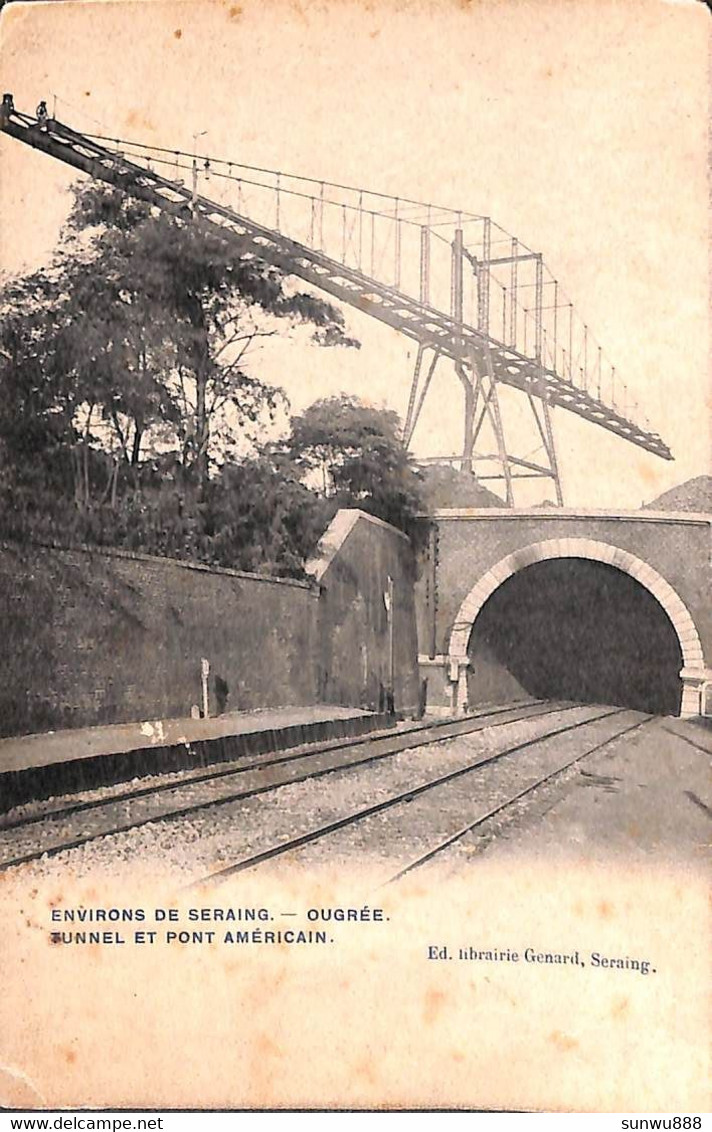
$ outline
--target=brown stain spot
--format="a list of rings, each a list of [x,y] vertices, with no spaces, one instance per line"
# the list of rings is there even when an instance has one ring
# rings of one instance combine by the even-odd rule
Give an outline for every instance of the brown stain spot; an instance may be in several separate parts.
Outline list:
[[[640,476],[646,483],[655,484],[659,481],[660,478],[657,473],[649,468],[646,464],[641,461],[638,465],[637,470]]]
[[[436,990],[431,988],[426,993],[423,1014],[423,1020],[426,1025],[432,1025],[442,1011],[446,997],[444,991]]]
[[[154,131],[155,127],[149,117],[139,110],[130,110],[126,118],[126,124],[128,128],[140,129],[146,131]]]
[[[257,1036],[256,1043],[256,1048],[258,1053],[263,1058],[283,1058],[283,1053],[281,1047],[271,1038],[266,1034],[262,1033]]]
[[[562,1052],[570,1052],[578,1047],[579,1044],[577,1040],[557,1030],[548,1035],[547,1040]]]
[[[628,997],[622,997],[615,1000],[614,1001],[610,1011],[611,1017],[617,1020],[622,1020],[629,1012],[630,1006]]]
[[[649,504],[662,492],[671,485],[665,481],[665,474],[656,469],[652,469],[642,460],[635,462],[635,472],[641,480],[643,485],[642,489],[646,497],[645,499],[641,499],[641,504]]]
[[[598,905],[597,908],[599,915],[602,919],[612,919],[614,912],[613,906],[606,900],[601,900]]]
[[[465,1054],[459,1050],[454,1050],[451,1055],[452,1060],[459,1063],[465,1061]]]
[[[89,97],[91,96],[91,92],[92,91],[88,90],[84,92],[84,97]]]
[[[242,16],[243,12],[243,8],[239,5],[232,5],[229,9],[228,13],[228,17],[233,20],[237,20]]]
[[[273,990],[275,990],[282,986],[287,976],[287,969],[282,967],[282,970],[277,973],[273,976],[272,981]]]
[[[178,28],[177,30],[176,28],[173,34],[175,39],[180,39],[182,36],[182,29]]]
[[[374,1069],[372,1060],[368,1059],[362,1059],[355,1065],[354,1070],[356,1076],[365,1080],[368,1084],[373,1085],[376,1083],[376,1075]]]
[[[63,1051],[64,1058],[68,1064],[73,1064],[77,1059],[77,1055],[75,1051],[70,1048]]]

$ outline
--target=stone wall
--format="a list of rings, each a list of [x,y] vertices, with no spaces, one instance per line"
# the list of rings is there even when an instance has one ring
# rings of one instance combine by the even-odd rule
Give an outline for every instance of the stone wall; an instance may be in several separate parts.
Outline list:
[[[317,683],[319,701],[384,710],[391,683],[391,646],[395,710],[408,715],[418,714],[417,642],[414,601],[414,561],[409,541],[402,533],[378,519],[359,511],[345,509],[338,513],[320,545],[320,557],[307,567],[321,586]],[[393,620],[392,643],[386,599],[391,578],[393,597]]]
[[[427,676],[435,698],[429,697],[429,706],[448,712],[466,701],[466,653],[473,620],[485,601],[510,574],[544,557],[577,557],[601,561],[632,575],[657,599],[678,633],[683,654],[683,714],[696,714],[700,709],[703,682],[711,677],[709,666],[712,655],[712,607],[708,599],[711,587],[712,520],[711,516],[648,511],[617,513],[529,510],[451,510],[436,511],[432,517],[433,535],[417,586],[418,626],[421,649],[421,672]]]
[[[201,657],[209,660],[211,712],[314,702],[316,692],[314,666],[304,660],[316,648],[318,596],[309,585],[115,551],[48,549],[4,544],[0,549],[0,622],[4,628],[0,648],[0,733],[5,735],[150,718],[184,717],[201,701]]]
[[[709,516],[676,515],[672,513],[639,512],[608,515],[597,513],[535,512],[499,512],[492,509],[467,517],[467,512],[437,512],[438,563],[437,651],[446,651],[450,632],[462,602],[474,585],[490,570],[509,555],[542,541],[577,539],[619,548],[641,560],[667,581],[685,603],[702,639],[712,644],[712,608],[709,597],[712,574],[710,569],[712,521]]]
[[[410,543],[400,532],[358,511],[339,512],[324,540],[324,558],[313,564],[313,582],[279,579],[119,551],[0,545],[0,736],[138,720],[187,716],[201,701],[201,658],[210,662],[210,713],[322,702],[377,709],[383,706],[389,671],[389,633],[383,595],[391,575],[396,593],[394,630],[397,710],[412,712],[417,708],[417,662]]]

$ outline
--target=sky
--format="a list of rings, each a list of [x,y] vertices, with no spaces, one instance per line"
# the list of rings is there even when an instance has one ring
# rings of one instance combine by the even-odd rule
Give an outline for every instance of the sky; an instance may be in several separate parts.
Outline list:
[[[1,89],[13,92],[17,107],[31,114],[41,97],[73,128],[190,150],[197,133],[205,150],[243,162],[412,197],[487,215],[541,252],[677,459],[667,463],[561,411],[553,415],[567,505],[633,508],[689,477],[711,472],[708,268],[708,25],[704,5],[654,0],[500,0],[496,2],[379,0],[196,2],[87,3],[54,1],[7,5],[0,18]],[[284,387],[296,411],[319,397],[346,391],[405,414],[414,355],[414,346],[366,317],[346,310],[348,329],[363,342],[361,350],[320,350],[299,333],[270,340],[253,359],[256,375]],[[0,269],[15,273],[48,262],[67,211],[72,171],[4,136],[0,136]],[[457,381],[442,367],[413,443],[417,455],[457,452],[462,403]]]

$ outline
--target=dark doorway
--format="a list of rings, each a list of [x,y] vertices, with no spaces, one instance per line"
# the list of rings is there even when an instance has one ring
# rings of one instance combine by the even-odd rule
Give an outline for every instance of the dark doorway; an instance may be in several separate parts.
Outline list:
[[[470,705],[527,696],[619,705],[657,714],[678,714],[680,708],[682,655],[677,634],[659,602],[632,577],[608,565],[584,559],[570,558],[541,561],[514,574],[493,593],[476,618],[468,647],[472,668],[467,682]]]

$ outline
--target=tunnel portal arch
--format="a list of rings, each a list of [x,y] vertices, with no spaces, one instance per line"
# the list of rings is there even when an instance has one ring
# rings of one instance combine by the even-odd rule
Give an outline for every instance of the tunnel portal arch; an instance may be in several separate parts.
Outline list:
[[[670,620],[679,641],[683,664],[680,674],[683,686],[680,716],[692,716],[700,714],[700,701],[705,679],[705,664],[699,635],[687,607],[671,585],[650,565],[627,551],[609,544],[587,539],[553,539],[539,542],[517,550],[503,558],[489,569],[474,585],[460,606],[450,633],[448,656],[452,685],[452,706],[454,711],[466,710],[467,692],[468,645],[477,616],[489,598],[512,575],[536,563],[554,559],[574,558],[603,563],[630,575],[656,599]]]

